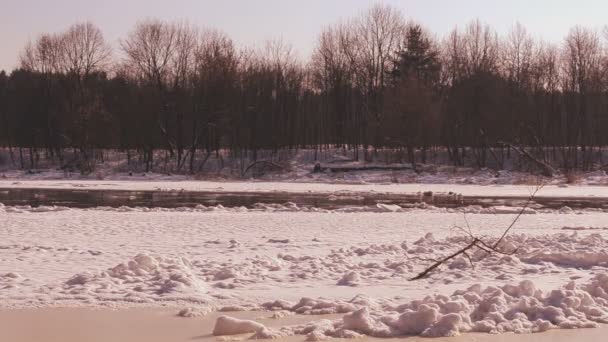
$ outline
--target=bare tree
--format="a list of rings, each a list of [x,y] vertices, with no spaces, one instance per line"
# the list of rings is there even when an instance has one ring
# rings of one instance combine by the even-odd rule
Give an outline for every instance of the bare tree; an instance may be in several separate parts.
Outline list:
[[[529,80],[534,56],[534,43],[524,26],[517,22],[503,41],[501,50],[502,54],[502,68],[506,78],[514,83],[518,87],[523,87],[529,84]]]
[[[152,19],[141,22],[120,42],[121,59],[115,62],[99,28],[88,22],[75,24],[64,32],[44,34],[26,45],[20,57],[21,68],[7,75],[3,108],[4,140],[30,149],[31,168],[42,151],[61,160],[64,148],[73,147],[88,159],[91,152],[114,147],[138,150],[148,170],[154,167],[153,156],[164,152],[165,172],[184,171],[189,160],[189,172],[198,172],[213,152],[220,161],[225,148],[248,164],[249,159],[270,158],[271,163],[282,158],[281,149],[314,148],[316,152],[338,147],[358,160],[362,150],[365,160],[403,161],[405,152],[410,162],[426,161],[426,151],[446,147],[452,164],[501,169],[514,151],[516,168],[551,174],[558,164],[565,170],[602,167],[608,124],[604,111],[608,106],[608,59],[597,31],[574,27],[562,43],[553,45],[534,40],[522,25],[517,24],[501,39],[492,28],[478,20],[453,30],[437,45],[429,32],[413,30],[397,9],[380,3],[354,18],[323,28],[309,62],[302,64],[286,41],[274,41],[260,49],[238,49],[227,35],[181,22],[168,22]],[[251,168],[255,172],[264,161]],[[204,152],[197,163],[197,152]]]
[[[58,72],[62,58],[62,45],[60,36],[52,34],[43,34],[34,42],[28,42],[25,47],[20,56],[20,67],[26,70],[39,72],[43,74]]]
[[[346,23],[341,24],[335,29],[339,38],[340,49],[348,59],[350,65],[354,73],[357,85],[365,94],[363,106],[366,116],[362,122],[371,132],[371,139],[374,145],[379,146],[381,142],[380,125],[384,90],[387,84],[387,75],[395,53],[404,36],[405,21],[399,11],[387,5],[378,4],[374,6],[360,16]],[[370,139],[365,139],[368,143]]]
[[[192,111],[192,107],[188,104],[191,97],[192,99],[192,89],[191,84],[195,69],[196,52],[199,44],[199,34],[198,29],[188,24],[180,23],[175,26],[175,48],[174,53],[171,59],[171,80],[169,86],[169,90],[171,95],[171,99],[168,105],[169,107],[164,120],[159,122],[161,129],[167,136],[167,140],[172,147],[176,149],[177,170],[181,170],[187,158],[185,154],[184,119],[187,111]],[[168,133],[170,116],[175,119],[175,141],[173,142]]]
[[[103,120],[104,110],[102,106],[101,94],[95,89],[97,81],[109,67],[111,63],[111,47],[105,40],[100,29],[90,22],[85,22],[72,25],[68,30],[58,36],[58,40],[60,55],[59,68],[66,78],[63,82],[66,108],[72,122],[72,129],[64,136],[68,138],[68,144],[79,148],[82,159],[79,165],[81,172],[91,172],[94,166],[94,161],[90,159],[95,153],[91,150],[94,146],[92,134],[95,126]]]
[[[43,134],[48,150],[57,152],[61,159],[60,146],[60,134],[54,124],[57,120],[58,112],[61,110],[55,106],[53,100],[56,96],[56,85],[57,81],[55,75],[60,72],[60,67],[62,59],[62,40],[60,36],[55,34],[43,34],[34,42],[28,42],[25,47],[20,56],[20,64],[22,69],[32,73],[36,73],[42,76],[42,89],[40,97],[36,100],[42,103],[41,116],[43,117],[42,130],[38,131],[30,127],[28,134],[32,137],[30,140],[30,166],[34,168],[39,145],[34,136]],[[23,154],[20,146],[20,159],[23,160]],[[23,167],[23,161],[20,163]]]
[[[104,71],[110,64],[112,51],[110,45],[106,42],[100,29],[90,22],[84,22],[72,26],[64,33],[60,36],[61,46],[61,60],[62,66],[66,73],[75,75],[81,78],[86,77],[93,72],[100,71]]]
[[[499,58],[499,44],[497,34],[487,25],[483,25],[479,20],[475,20],[467,25],[463,34],[463,39],[465,58],[465,69],[469,75],[481,72],[495,72]]]
[[[354,81],[354,67],[349,61],[349,54],[344,49],[345,45],[341,41],[341,28],[327,27],[320,35],[309,66],[315,90],[322,94],[322,105],[323,115],[327,118],[331,118],[332,125],[327,125],[327,120],[317,120],[317,127],[315,127],[315,141],[319,142],[334,137],[337,144],[346,143],[357,144],[360,138],[349,124],[357,124],[355,111],[351,107],[351,103]]]
[[[487,138],[490,128],[501,127],[492,125],[492,119],[505,117],[496,110],[502,108],[495,103],[501,101],[502,83],[500,78],[498,64],[500,55],[499,50],[498,35],[487,25],[483,25],[478,19],[468,24],[462,33],[456,28],[444,42],[443,55],[443,60],[446,66],[443,78],[449,88],[444,109],[446,118],[445,122],[449,125],[443,133],[448,146],[448,150],[452,159],[456,165],[463,165],[467,147],[472,147],[475,163],[480,167],[485,167],[488,148],[492,143]]]
[[[571,30],[566,38],[562,57],[563,69],[562,87],[566,93],[569,107],[567,118],[562,122],[566,147],[563,157],[566,169],[578,166],[578,145],[580,144],[583,155],[583,168],[588,168],[592,142],[599,132],[593,131],[596,113],[600,110],[594,97],[599,94],[601,84],[600,79],[601,73],[602,51],[598,33],[580,27],[576,27]]]
[[[133,71],[137,80],[148,90],[155,109],[155,119],[147,119],[147,128],[150,134],[158,127],[163,132],[165,145],[170,154],[174,156],[174,146],[169,138],[168,125],[168,110],[169,104],[168,93],[172,78],[173,64],[177,42],[177,31],[176,26],[159,20],[147,20],[137,24],[135,28],[120,45],[126,56],[126,62]],[[150,142],[144,148],[144,157],[148,170],[152,165],[154,144]]]
[[[176,30],[174,25],[171,25],[159,20],[147,20],[137,24],[135,28],[121,44],[121,47],[127,58],[126,62],[135,70],[140,81],[150,83],[161,89],[166,88],[169,78],[172,59],[174,53],[176,42]]]
[[[220,115],[229,115],[233,108],[239,61],[233,41],[225,33],[215,30],[202,30],[195,53],[194,66],[194,73],[192,82],[194,101],[194,109],[191,116],[190,159],[189,167],[191,172],[200,171],[209,157],[213,149],[219,149],[219,135]],[[196,150],[200,147],[204,148],[206,153],[202,162],[195,168],[194,164]]]

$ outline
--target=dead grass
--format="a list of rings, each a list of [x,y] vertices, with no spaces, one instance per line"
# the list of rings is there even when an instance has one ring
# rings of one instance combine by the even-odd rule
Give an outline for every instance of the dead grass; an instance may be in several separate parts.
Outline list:
[[[519,185],[531,185],[538,184],[539,180],[539,176],[531,174],[522,174],[522,175],[516,178],[514,182],[514,184]]]
[[[569,184],[576,184],[580,183],[581,179],[581,175],[575,171],[567,171],[565,175],[566,177],[566,183]]]

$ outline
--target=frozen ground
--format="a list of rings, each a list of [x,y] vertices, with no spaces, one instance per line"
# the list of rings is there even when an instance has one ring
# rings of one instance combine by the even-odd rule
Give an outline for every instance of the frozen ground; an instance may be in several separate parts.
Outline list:
[[[211,208],[167,210],[117,209],[104,208],[85,210],[58,208],[2,207],[0,211],[0,305],[5,308],[61,306],[102,306],[165,305],[182,307],[181,316],[198,316],[210,311],[275,310],[277,315],[342,313],[345,318],[277,329],[226,319],[219,323],[221,334],[251,332],[262,338],[302,334],[313,340],[327,337],[416,335],[445,336],[467,331],[494,332],[535,332],[557,327],[591,327],[608,320],[608,287],[607,214],[602,212],[565,210],[524,215],[501,249],[514,255],[487,255],[480,249],[471,254],[475,270],[464,257],[454,260],[427,279],[414,282],[407,281],[435,259],[466,245],[470,238],[454,226],[466,227],[468,222],[474,234],[493,239],[513,220],[514,210],[495,210],[466,215],[445,210],[409,210],[405,212],[304,212],[296,210],[256,210]]]

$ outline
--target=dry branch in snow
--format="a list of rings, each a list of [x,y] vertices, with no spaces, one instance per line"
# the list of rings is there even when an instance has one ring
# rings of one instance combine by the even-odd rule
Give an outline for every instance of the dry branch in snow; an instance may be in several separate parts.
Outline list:
[[[410,280],[412,281],[424,278],[434,270],[451,260],[462,255],[467,258],[473,268],[475,267],[471,258],[470,259],[469,251],[475,247],[485,252],[489,255],[496,253],[496,254],[513,255],[516,251],[507,252],[499,250],[500,244],[510,232],[525,211],[533,201],[537,193],[542,189],[543,185],[539,184],[530,195],[525,204],[511,223],[505,230],[499,239],[492,243],[484,241],[481,237],[476,237],[472,232],[465,215],[465,222],[467,222],[467,230],[457,227],[462,231],[471,237],[471,241],[467,245],[453,253],[440,259],[434,260],[432,264]]]

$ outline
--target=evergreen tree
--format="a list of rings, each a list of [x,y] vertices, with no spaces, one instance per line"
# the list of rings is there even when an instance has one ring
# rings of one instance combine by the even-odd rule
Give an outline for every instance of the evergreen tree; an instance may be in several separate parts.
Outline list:
[[[433,46],[429,38],[425,37],[421,26],[417,25],[411,25],[407,30],[405,40],[401,49],[397,54],[391,74],[394,82],[397,82],[413,78],[428,85],[432,85],[436,84],[439,78],[440,64],[439,53]]]

